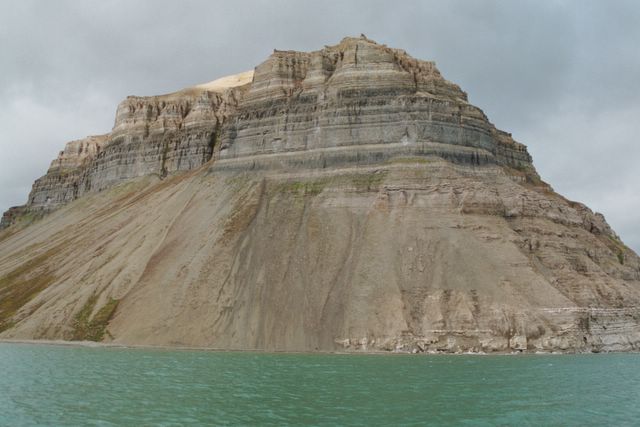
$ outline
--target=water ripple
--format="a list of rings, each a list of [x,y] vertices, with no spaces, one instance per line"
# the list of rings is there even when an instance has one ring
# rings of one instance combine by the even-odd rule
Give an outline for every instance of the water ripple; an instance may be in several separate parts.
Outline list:
[[[139,425],[183,426],[188,425],[465,425],[636,425],[640,417],[640,354],[583,355],[485,356],[376,356],[229,353],[62,347],[12,344],[0,344],[0,426],[81,425],[104,426]]]

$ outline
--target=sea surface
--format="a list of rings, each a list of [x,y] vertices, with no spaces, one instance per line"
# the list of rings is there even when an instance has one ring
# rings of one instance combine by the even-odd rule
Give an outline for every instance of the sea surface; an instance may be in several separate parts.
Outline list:
[[[640,425],[640,354],[472,356],[283,354],[100,348],[0,343],[0,426],[124,425],[128,426],[237,425],[283,426],[290,425],[459,425],[481,426],[506,425],[609,426]]]

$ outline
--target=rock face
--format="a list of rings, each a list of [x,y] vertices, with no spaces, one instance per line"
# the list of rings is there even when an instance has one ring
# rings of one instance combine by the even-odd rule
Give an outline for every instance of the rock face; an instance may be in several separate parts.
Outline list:
[[[99,154],[106,142],[108,136],[93,136],[67,143],[64,150],[60,152],[57,159],[53,160],[46,175],[36,180],[32,188],[27,205],[28,209],[35,211],[39,210],[50,211],[74,200],[87,191],[88,187],[87,177],[88,167],[93,159]]]
[[[129,97],[118,105],[113,131],[107,135],[95,136],[67,143],[66,147],[52,163],[46,175],[35,181],[26,205],[14,208],[4,215],[0,229],[14,223],[27,213],[39,216],[74,200],[89,192],[100,191],[133,178],[155,174],[163,177],[170,173],[188,170],[199,167],[211,159],[215,143],[219,135],[221,123],[234,111],[245,87],[251,82],[252,71],[225,78],[167,95],[148,97]],[[18,211],[23,215],[14,215]]]
[[[11,209],[3,218],[3,224],[19,223],[0,233],[0,338],[92,339],[129,344],[176,345],[232,349],[386,351],[626,351],[640,348],[640,258],[624,245],[602,217],[581,204],[564,199],[539,179],[524,145],[494,127],[458,86],[445,80],[433,64],[363,38],[351,38],[316,52],[276,51],[255,70],[157,98],[130,97],[119,105],[111,134],[69,143],[44,177],[36,181],[26,206]],[[53,212],[27,227],[21,219],[45,210]]]
[[[381,46],[366,39],[345,39],[339,45],[310,53],[278,51],[256,68],[253,82],[240,106],[237,119],[224,128],[221,140],[221,159],[263,156],[271,154],[299,152],[309,159],[308,151],[340,153],[335,155],[327,154],[316,156],[324,163],[306,165],[313,167],[329,167],[339,163],[352,164],[354,155],[360,163],[377,163],[400,154],[437,155],[453,161],[474,164],[496,163],[533,172],[530,158],[525,147],[491,125],[482,111],[467,102],[467,95],[456,85],[444,80],[432,62],[419,61],[408,56],[404,51]],[[266,167],[265,162],[258,161],[258,167]]]

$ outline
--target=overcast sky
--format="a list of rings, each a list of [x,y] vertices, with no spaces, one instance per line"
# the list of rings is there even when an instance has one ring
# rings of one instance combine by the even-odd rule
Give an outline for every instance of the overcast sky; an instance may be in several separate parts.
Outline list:
[[[640,1],[346,1],[106,1],[14,1],[0,2],[0,210],[25,202],[33,180],[45,173],[49,163],[69,140],[111,131],[117,103],[128,95],[156,95],[253,68],[275,49],[315,50],[338,42],[343,36],[364,34],[381,43],[404,49],[417,58],[435,60],[444,77],[459,84],[469,95],[470,101],[484,110],[492,122],[528,146],[540,175],[562,194],[603,213],[625,242],[638,252],[640,248],[640,144]]]

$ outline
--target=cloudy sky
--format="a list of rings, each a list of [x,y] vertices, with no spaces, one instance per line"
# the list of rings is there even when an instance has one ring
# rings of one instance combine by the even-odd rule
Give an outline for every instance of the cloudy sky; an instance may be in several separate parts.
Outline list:
[[[627,244],[640,252],[640,143],[640,1],[482,1],[275,1],[107,1],[19,1],[0,2],[0,210],[25,202],[33,180],[42,175],[66,141],[110,131],[117,103],[128,95],[151,95],[165,93],[255,67],[274,49],[314,50],[339,41],[343,36],[364,34],[378,42],[404,49],[417,58],[435,60],[443,75],[467,90],[471,102],[483,109],[494,123],[528,146],[539,173],[560,193],[602,212]]]

